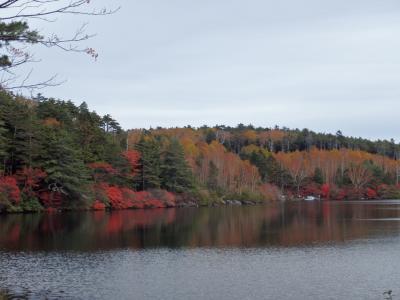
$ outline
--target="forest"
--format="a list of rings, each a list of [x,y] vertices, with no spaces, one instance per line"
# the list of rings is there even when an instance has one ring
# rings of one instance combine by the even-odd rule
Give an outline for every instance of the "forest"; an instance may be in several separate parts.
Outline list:
[[[400,171],[398,160],[400,147],[394,140],[370,140],[344,136],[340,130],[335,134],[317,133],[307,129],[269,128],[257,128],[251,125],[200,127],[133,129],[125,131],[111,115],[101,116],[88,108],[85,102],[78,106],[72,102],[43,97],[39,94],[31,99],[1,90],[0,98],[0,212],[27,212],[69,210],[88,210],[160,208],[182,206],[209,206],[229,204],[253,204],[268,201],[293,200],[312,195],[321,199],[334,200],[359,199],[388,199],[400,197],[399,175]]]

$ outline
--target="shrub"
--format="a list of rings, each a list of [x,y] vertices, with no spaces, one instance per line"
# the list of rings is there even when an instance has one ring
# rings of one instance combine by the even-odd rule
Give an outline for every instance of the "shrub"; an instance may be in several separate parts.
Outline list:
[[[43,207],[39,201],[38,198],[30,196],[24,195],[22,198],[21,208],[25,211],[30,212],[39,212],[43,210]]]
[[[20,190],[17,184],[17,180],[14,177],[8,176],[4,177],[0,177],[0,193],[5,199],[7,201],[14,205],[18,205],[19,204],[21,195],[20,194]]]
[[[311,182],[304,187],[301,192],[301,196],[308,196],[310,195],[315,196],[319,196],[323,193],[322,192],[319,185],[317,183]]]
[[[330,188],[329,184],[326,183],[321,186],[321,197],[324,199],[330,199],[330,192],[331,188]]]
[[[263,184],[260,188],[260,191],[266,201],[277,201],[281,199],[281,195],[280,191],[278,187],[274,185],[266,183],[267,184]]]
[[[92,209],[97,211],[101,211],[106,209],[106,205],[100,201],[96,200],[92,205]]]
[[[378,196],[377,190],[376,192],[375,190],[371,188],[367,188],[366,191],[366,197],[369,199],[376,199]]]

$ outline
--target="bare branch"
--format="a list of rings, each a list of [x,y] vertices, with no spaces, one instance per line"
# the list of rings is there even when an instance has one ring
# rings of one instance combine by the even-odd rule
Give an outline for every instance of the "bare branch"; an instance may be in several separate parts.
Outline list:
[[[20,10],[13,15],[5,17],[1,17],[0,20],[10,20],[20,18],[20,19],[33,18],[39,18],[51,15],[58,14],[66,14],[83,15],[100,16],[113,14],[118,11],[120,7],[113,9],[108,9],[104,8],[96,10],[86,11],[79,10],[82,6],[91,3],[87,0],[77,0],[71,1],[66,4],[65,5],[65,1],[59,0],[41,1],[32,0],[24,2],[20,7]],[[53,8],[47,9],[41,7],[45,4],[56,4],[60,3],[60,6]],[[0,4],[0,9],[6,7],[10,8],[11,4],[7,6],[1,6],[5,3]],[[12,2],[15,3],[20,1],[17,0]],[[35,5],[31,5],[34,3]]]
[[[118,11],[121,8],[111,9],[106,8],[89,10],[86,6],[90,4],[92,0],[0,0],[0,25],[4,25],[0,31],[0,88],[10,90],[29,89],[27,90],[40,89],[46,87],[59,85],[63,82],[55,82],[56,76],[52,76],[49,80],[43,81],[39,83],[30,83],[30,79],[32,75],[32,70],[22,78],[17,73],[18,68],[23,65],[28,63],[37,62],[33,57],[28,48],[33,44],[37,44],[50,48],[54,47],[67,52],[72,52],[85,53],[93,58],[97,61],[98,55],[96,50],[90,47],[82,47],[81,43],[95,36],[95,35],[86,33],[86,23],[79,27],[73,35],[66,38],[54,33],[46,36],[42,36],[39,31],[30,29],[26,20],[33,19],[37,19],[48,22],[56,22],[56,15],[63,15],[67,14],[76,15],[102,16],[112,14]]]

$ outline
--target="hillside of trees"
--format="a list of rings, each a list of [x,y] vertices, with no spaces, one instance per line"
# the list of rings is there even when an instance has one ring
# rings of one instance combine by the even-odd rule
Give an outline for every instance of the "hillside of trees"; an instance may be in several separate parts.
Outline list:
[[[400,170],[398,160],[400,146],[392,140],[372,141],[360,138],[346,137],[339,131],[335,134],[316,133],[307,129],[269,128],[256,128],[240,124],[236,127],[219,126],[194,128],[190,127],[123,130],[116,120],[109,115],[101,116],[90,110],[84,102],[78,106],[72,102],[46,98],[40,95],[29,99],[2,91],[0,97],[0,211],[16,212],[67,209],[97,209],[153,208],[192,205],[218,205],[228,203],[253,203],[257,202],[296,199],[309,195],[327,199],[361,199],[400,198],[399,178]]]

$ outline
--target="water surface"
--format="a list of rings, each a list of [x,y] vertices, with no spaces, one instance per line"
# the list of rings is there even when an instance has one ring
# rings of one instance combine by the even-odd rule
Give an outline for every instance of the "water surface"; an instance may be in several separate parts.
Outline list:
[[[0,288],[10,297],[33,299],[277,299],[384,299],[383,292],[390,289],[394,290],[393,299],[400,299],[400,200],[365,202],[307,202],[275,203],[262,206],[239,207],[163,209],[108,212],[92,212],[34,215],[0,215]]]

